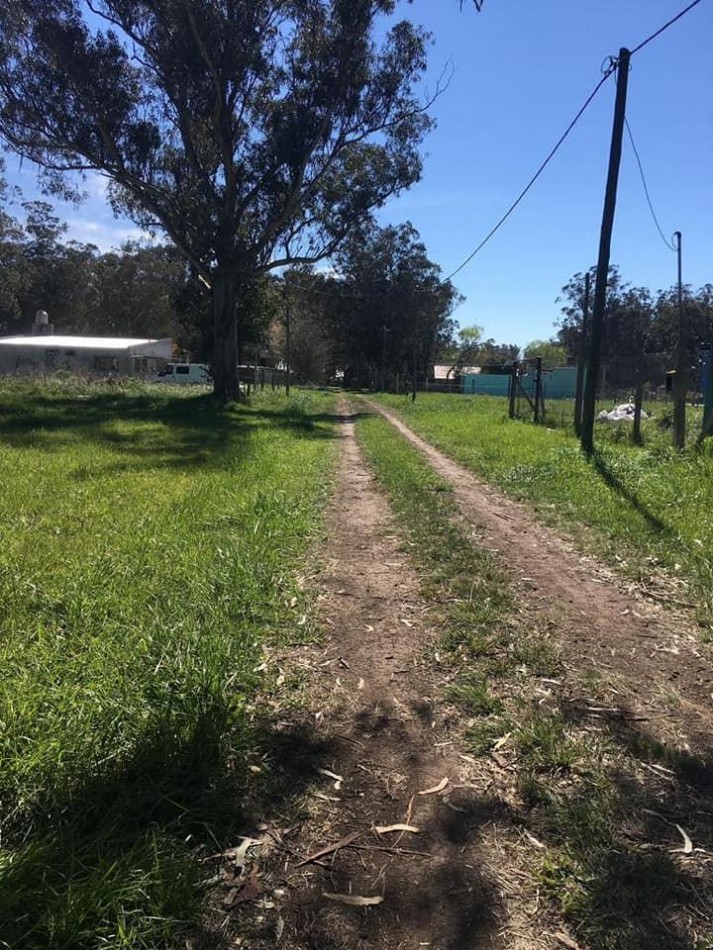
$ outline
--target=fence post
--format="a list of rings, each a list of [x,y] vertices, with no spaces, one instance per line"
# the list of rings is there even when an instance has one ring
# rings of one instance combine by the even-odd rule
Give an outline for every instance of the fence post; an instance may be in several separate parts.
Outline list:
[[[542,357],[536,357],[535,362],[536,367],[534,401],[534,422],[539,423],[544,412],[541,413],[542,395]]]
[[[517,360],[514,360],[512,364],[511,374],[509,386],[509,419],[515,419],[515,408],[516,392],[519,364]]]

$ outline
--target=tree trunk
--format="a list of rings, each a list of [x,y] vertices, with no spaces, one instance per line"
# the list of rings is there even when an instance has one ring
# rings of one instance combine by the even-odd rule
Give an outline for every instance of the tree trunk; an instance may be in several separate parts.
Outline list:
[[[219,266],[214,275],[212,289],[213,335],[213,357],[212,370],[214,382],[214,394],[223,404],[227,404],[239,398],[240,392],[238,373],[237,326],[236,303],[236,288],[237,284],[235,272],[229,268]]]

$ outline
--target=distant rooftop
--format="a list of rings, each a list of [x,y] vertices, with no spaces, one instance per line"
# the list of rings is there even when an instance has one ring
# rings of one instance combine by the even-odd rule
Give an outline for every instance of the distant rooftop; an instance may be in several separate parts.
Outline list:
[[[30,336],[14,336],[0,338],[0,345],[15,345],[28,346],[45,349],[57,348],[80,349],[124,350],[133,347],[161,342],[153,339],[95,337],[56,335],[32,335]]]

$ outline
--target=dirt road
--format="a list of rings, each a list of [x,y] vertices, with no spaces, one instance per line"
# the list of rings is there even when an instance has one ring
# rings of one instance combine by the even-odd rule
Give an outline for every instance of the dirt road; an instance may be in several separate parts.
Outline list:
[[[464,754],[463,725],[442,698],[448,671],[425,666],[425,647],[438,636],[384,496],[363,459],[354,434],[354,418],[344,411],[340,424],[341,450],[334,494],[329,507],[318,587],[323,642],[288,652],[278,662],[303,677],[308,729],[325,753],[314,770],[314,781],[301,801],[299,820],[286,828],[271,818],[266,834],[276,846],[260,871],[264,894],[273,891],[278,923],[275,937],[248,940],[239,946],[326,950],[433,948],[437,950],[532,950],[577,945],[524,869],[540,844],[525,829],[512,771]],[[490,549],[511,571],[519,600],[550,629],[574,675],[605,669],[619,705],[661,742],[696,753],[710,748],[713,674],[709,657],[686,618],[671,615],[615,586],[610,574],[538,522],[524,508],[507,499],[410,432],[396,417],[383,413],[453,487],[455,501],[471,527],[475,543]],[[565,673],[559,687],[571,697],[573,679]],[[689,794],[663,784],[664,795]],[[396,823],[407,828],[383,830]]]

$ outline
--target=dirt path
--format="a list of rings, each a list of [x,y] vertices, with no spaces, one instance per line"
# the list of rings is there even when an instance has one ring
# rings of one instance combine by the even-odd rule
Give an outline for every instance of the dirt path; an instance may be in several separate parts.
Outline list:
[[[440,688],[421,664],[421,654],[429,636],[428,612],[418,593],[418,583],[393,533],[387,504],[364,464],[349,415],[340,426],[343,443],[336,490],[329,510],[320,614],[328,635],[326,642],[287,659],[307,673],[316,731],[331,750],[324,767],[342,779],[320,773],[323,788],[307,807],[310,814],[291,838],[279,841],[293,852],[286,872],[289,896],[281,911],[285,924],[280,947],[327,950],[364,947],[393,950],[428,947],[438,950],[479,950],[516,945],[497,935],[504,924],[500,892],[481,850],[481,838],[503,803],[478,784],[473,765],[458,756],[442,714],[434,709],[433,699]],[[305,857],[356,832],[360,834],[349,846],[324,857],[321,863],[296,864],[295,854]],[[343,904],[324,896],[325,892],[384,899],[366,909]],[[372,826],[406,822],[420,832],[375,832]],[[443,784],[440,793],[418,794]]]
[[[546,615],[566,659],[581,672],[592,670],[605,674],[622,687],[622,701],[636,714],[647,719],[660,737],[691,753],[710,753],[713,730],[713,666],[710,653],[687,618],[672,613],[618,586],[613,576],[591,558],[584,558],[569,544],[520,505],[487,484],[412,432],[402,421],[379,405],[369,403],[421,452],[436,472],[452,484],[455,501],[473,528],[476,542],[499,555],[520,580],[524,601],[533,615]]]
[[[257,927],[230,945],[259,950],[417,950],[544,950],[577,945],[531,872],[544,847],[527,831],[527,813],[516,787],[517,769],[501,758],[463,756],[465,723],[444,700],[447,670],[425,668],[426,646],[438,636],[386,501],[364,461],[354,435],[354,419],[344,412],[340,426],[341,454],[320,557],[325,566],[317,581],[323,641],[270,657],[287,679],[274,705],[277,727],[285,726],[288,757],[302,759],[303,793],[296,788],[285,816],[271,813],[249,833],[259,835],[256,903],[246,883],[241,892],[257,914]],[[454,488],[454,497],[476,541],[513,569],[526,636],[528,614],[560,644],[568,671],[559,682],[547,680],[551,702],[581,702],[585,720],[591,703],[581,684],[581,673],[605,670],[616,708],[632,713],[621,726],[696,755],[710,750],[713,677],[708,653],[687,624],[615,587],[607,573],[513,503],[423,441],[392,415],[383,413]],[[700,772],[646,772],[651,789],[645,801],[654,824],[670,813],[669,826],[683,815],[694,840],[706,843],[712,826],[706,801],[710,771],[705,765]],[[304,702],[289,705],[289,679],[300,681]],[[371,899],[368,907],[346,904],[343,897]],[[397,822],[417,831],[376,831]],[[646,842],[661,834],[659,828],[647,831]],[[704,852],[690,870],[703,867]]]

